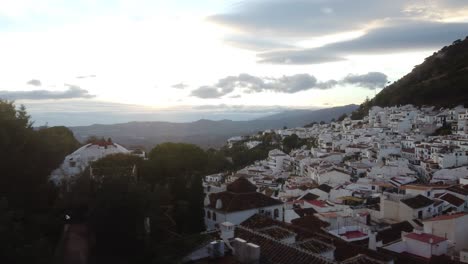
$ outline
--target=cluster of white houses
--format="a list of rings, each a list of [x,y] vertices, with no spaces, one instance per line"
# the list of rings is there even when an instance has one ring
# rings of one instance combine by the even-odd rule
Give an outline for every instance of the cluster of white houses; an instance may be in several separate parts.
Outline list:
[[[205,221],[208,233],[222,234],[228,229],[234,233],[221,241],[225,252],[246,250],[248,256],[234,254],[238,261],[246,263],[243,258],[268,263],[293,263],[276,256],[276,251],[286,254],[301,254],[312,263],[468,263],[468,109],[457,107],[452,109],[418,108],[409,105],[398,107],[373,107],[362,121],[347,118],[341,121],[315,125],[307,128],[297,128],[272,131],[282,138],[294,134],[303,139],[316,138],[317,145],[311,148],[303,147],[287,153],[280,150],[281,146],[271,151],[266,160],[259,161],[234,173],[210,175],[205,178]],[[250,148],[261,144],[256,135],[233,138],[228,144],[244,144]],[[213,246],[207,246],[207,254],[212,257]],[[253,244],[253,248],[242,248],[244,242]],[[187,261],[196,261],[197,257],[189,255]]]

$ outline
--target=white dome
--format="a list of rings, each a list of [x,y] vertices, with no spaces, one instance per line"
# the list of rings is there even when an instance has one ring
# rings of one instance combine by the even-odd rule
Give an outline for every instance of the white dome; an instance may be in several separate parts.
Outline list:
[[[61,181],[64,177],[68,177],[76,175],[80,173],[85,170],[88,165],[92,162],[100,159],[108,155],[121,153],[126,154],[130,154],[131,152],[122,146],[115,143],[104,142],[90,143],[85,145],[81,147],[68,156],[66,156],[64,161],[60,167],[52,172],[51,179],[55,182]]]

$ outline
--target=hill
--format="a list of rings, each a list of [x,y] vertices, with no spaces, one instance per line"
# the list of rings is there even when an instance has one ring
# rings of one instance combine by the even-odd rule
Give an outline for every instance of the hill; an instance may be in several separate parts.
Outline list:
[[[359,107],[356,105],[352,104],[351,105],[315,110],[295,110],[287,111],[257,119],[258,120],[276,120],[284,122],[286,126],[294,127],[299,125],[304,125],[311,122],[318,122],[323,121],[327,122],[344,114],[347,114],[352,112]]]
[[[426,105],[432,105],[442,107],[449,107],[468,103],[468,37],[463,40],[456,40],[449,46],[445,46],[440,50],[424,60],[422,64],[415,66],[412,71],[397,81],[383,89],[376,97],[360,106],[359,110],[353,113],[353,118],[358,119],[372,106],[389,106],[411,104],[419,106]]]
[[[89,136],[110,137],[115,141],[127,146],[143,146],[148,149],[162,142],[179,142],[196,144],[205,147],[218,147],[225,143],[228,138],[233,136],[251,134],[263,130],[281,128],[285,126],[290,127],[298,127],[312,122],[329,121],[333,118],[336,118],[344,113],[350,113],[358,107],[355,105],[344,106],[317,110],[294,110],[254,120],[246,121],[235,121],[227,120],[215,121],[202,119],[194,122],[184,123],[158,122],[133,122],[109,125],[103,125],[97,124],[89,126],[84,126],[70,127],[77,139],[82,142],[86,140]]]

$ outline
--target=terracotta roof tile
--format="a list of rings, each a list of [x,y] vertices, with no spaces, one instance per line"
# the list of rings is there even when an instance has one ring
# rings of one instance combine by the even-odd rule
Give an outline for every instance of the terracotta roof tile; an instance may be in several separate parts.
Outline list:
[[[424,222],[437,221],[449,220],[454,219],[465,216],[468,214],[466,213],[455,213],[457,214],[445,215],[437,216],[433,218],[424,220]]]
[[[406,199],[402,199],[401,202],[402,202],[411,208],[416,209],[426,207],[433,204],[434,202],[434,201],[422,195],[417,195],[417,196],[410,198]]]
[[[227,212],[231,212],[240,211],[271,206],[277,205],[281,205],[283,203],[281,201],[274,199],[263,194],[257,192],[247,193],[236,193],[225,191],[226,192],[213,193],[209,195],[210,204],[207,206],[213,209],[222,211]],[[221,208],[216,208],[216,206],[218,199],[221,200],[222,205]]]
[[[239,178],[227,186],[227,191],[237,193],[243,193],[256,192],[257,187],[244,177],[239,177]]]
[[[443,200],[449,203],[458,207],[464,204],[465,202],[464,200],[459,198],[456,196],[449,193],[445,193],[438,198],[442,200]]]
[[[266,263],[272,263],[279,264],[283,263],[287,264],[294,263],[308,263],[312,264],[319,263],[333,263],[333,261],[324,258],[316,254],[311,253],[298,247],[280,242],[253,230],[240,226],[236,228],[235,236],[243,239],[250,243],[257,244],[261,248],[260,255],[260,261]]]
[[[405,237],[408,238],[429,244],[437,244],[441,242],[445,241],[448,239],[430,234],[424,233],[417,234],[419,233],[408,233],[410,234],[406,234]]]

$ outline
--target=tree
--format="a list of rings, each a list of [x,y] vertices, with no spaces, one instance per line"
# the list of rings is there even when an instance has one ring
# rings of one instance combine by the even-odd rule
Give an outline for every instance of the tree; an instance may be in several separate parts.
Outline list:
[[[23,105],[17,108],[13,102],[0,100],[0,200],[3,207],[0,211],[0,255],[4,263],[50,263],[62,229],[61,222],[61,214],[55,208],[58,190],[47,180],[50,174],[63,160],[66,154],[72,151],[77,145],[72,133],[67,129],[62,127],[56,128],[49,128],[37,131],[32,128],[32,122]]]
[[[302,140],[295,134],[291,134],[293,135],[287,136],[283,139],[283,149],[287,152],[289,153],[291,150],[299,147],[302,146]]]
[[[343,121],[344,119],[348,117],[347,114],[341,114],[343,115],[339,116],[337,120],[339,121]]]

